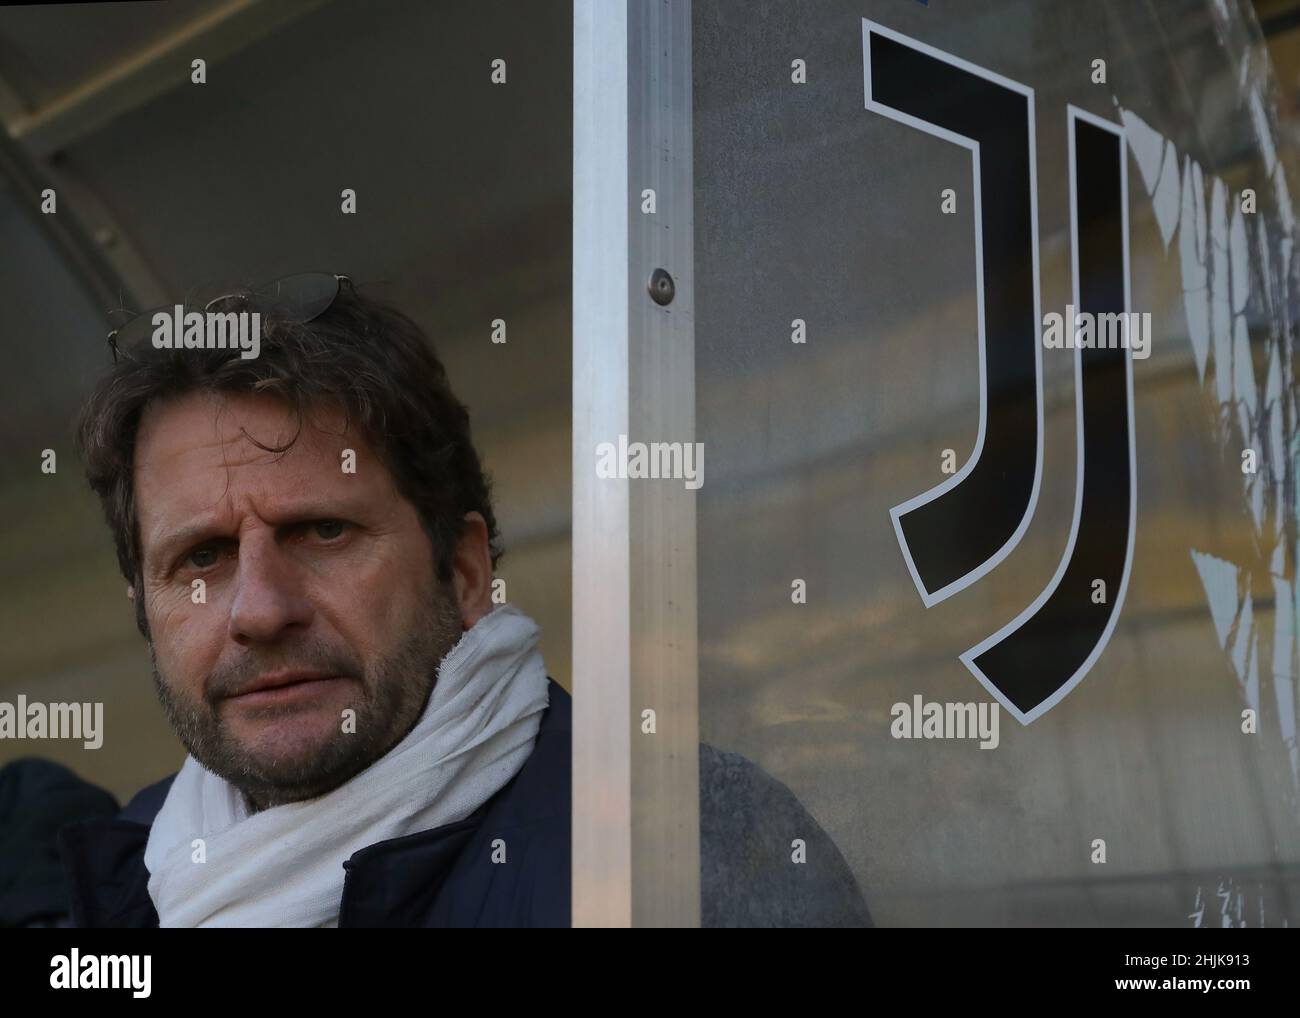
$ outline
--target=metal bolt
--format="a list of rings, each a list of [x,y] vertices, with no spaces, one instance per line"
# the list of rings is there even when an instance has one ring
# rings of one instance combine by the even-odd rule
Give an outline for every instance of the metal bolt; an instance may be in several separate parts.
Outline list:
[[[675,295],[675,284],[670,274],[664,268],[656,268],[649,279],[648,289],[651,297],[658,305],[665,306],[671,303]]]

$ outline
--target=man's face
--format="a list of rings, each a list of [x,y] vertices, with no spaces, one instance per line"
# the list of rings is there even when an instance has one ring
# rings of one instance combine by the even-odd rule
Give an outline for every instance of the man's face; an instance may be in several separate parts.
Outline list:
[[[159,697],[182,742],[199,763],[242,789],[259,808],[324,794],[370,765],[409,732],[426,705],[440,662],[464,631],[453,585],[436,583],[432,546],[414,507],[399,494],[389,473],[360,434],[343,430],[343,416],[326,409],[314,411],[289,451],[275,454],[257,446],[281,447],[296,434],[296,422],[283,403],[270,396],[195,393],[149,406],[138,431],[134,477],[141,546],[144,599]],[[355,451],[355,472],[345,472],[344,450]]]

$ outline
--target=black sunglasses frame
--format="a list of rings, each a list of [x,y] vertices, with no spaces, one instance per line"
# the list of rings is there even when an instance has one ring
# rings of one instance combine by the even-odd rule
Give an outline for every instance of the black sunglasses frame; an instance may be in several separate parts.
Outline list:
[[[292,274],[252,287],[236,287],[204,302],[202,312],[209,313],[214,306],[233,299],[241,301],[242,308],[256,310],[273,316],[279,321],[297,324],[309,322],[329,310],[337,299],[340,288],[353,285],[350,277],[342,274],[323,272],[317,273],[309,272]],[[272,299],[266,299],[268,291],[277,291],[288,281],[308,278],[319,280],[322,285],[321,306],[307,314],[286,312],[283,305],[275,306]],[[155,312],[172,310],[176,304],[169,304],[133,315],[129,320],[108,334],[107,340],[115,365],[120,355],[129,356],[118,342],[119,335],[138,320],[145,318],[151,321]],[[332,291],[323,288],[332,283]]]

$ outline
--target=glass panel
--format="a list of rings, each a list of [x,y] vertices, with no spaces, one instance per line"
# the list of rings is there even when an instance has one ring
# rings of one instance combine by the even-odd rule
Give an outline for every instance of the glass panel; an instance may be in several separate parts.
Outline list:
[[[709,470],[699,494],[700,734],[703,913],[705,924],[1051,925],[1294,925],[1300,840],[1296,730],[1296,376],[1293,369],[1294,223],[1285,179],[1294,155],[1273,121],[1268,64],[1253,16],[1231,3],[981,0],[955,5],[823,1],[775,4],[697,3],[693,11],[697,412]],[[1127,209],[1129,309],[1149,316],[1149,347],[1105,351],[1048,348],[1050,315],[1072,336],[1075,310],[1122,311],[1122,209]],[[1076,165],[1081,279],[1072,275],[1071,135]],[[1130,538],[1127,438],[1135,459],[1136,524]],[[722,835],[740,811],[748,838]],[[1125,397],[1125,363],[1131,365],[1132,418]],[[1075,368],[1084,380],[1081,426]],[[756,796],[727,793],[746,780]]]

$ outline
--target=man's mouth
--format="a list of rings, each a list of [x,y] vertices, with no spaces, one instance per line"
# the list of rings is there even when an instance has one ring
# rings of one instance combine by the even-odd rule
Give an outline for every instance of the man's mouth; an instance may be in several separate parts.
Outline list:
[[[346,677],[311,671],[280,671],[262,675],[230,695],[228,699],[249,706],[265,704],[286,703],[296,699],[311,697],[320,693],[331,683],[347,681]]]

